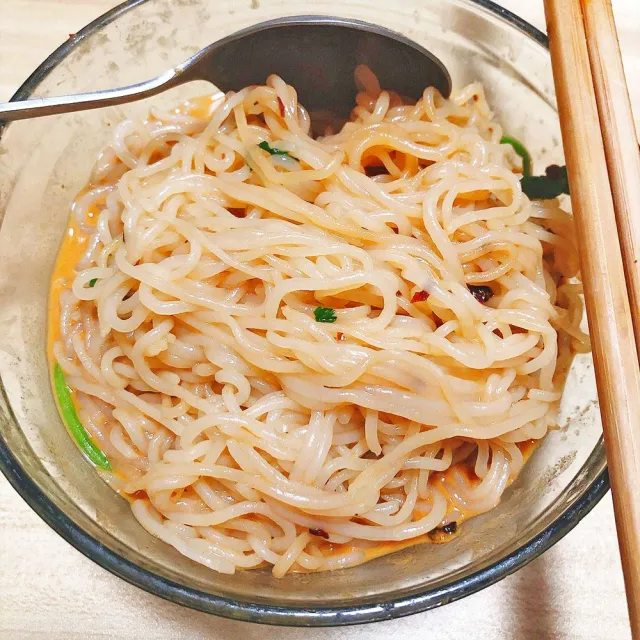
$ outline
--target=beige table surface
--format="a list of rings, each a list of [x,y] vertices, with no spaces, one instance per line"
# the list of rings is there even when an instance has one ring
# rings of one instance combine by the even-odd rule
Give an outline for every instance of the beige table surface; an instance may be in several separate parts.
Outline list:
[[[209,638],[215,640],[267,640],[364,639],[407,640],[415,638],[488,640],[565,638],[614,640],[630,638],[610,495],[606,497],[572,532],[543,556],[491,588],[440,609],[396,621],[340,629],[304,630],[266,627],[223,620],[168,603],[122,581],[81,555],[44,524],[0,475],[0,639],[146,638]],[[8,99],[23,80],[64,38],[118,3],[113,0],[0,0],[0,101]],[[636,120],[640,124],[640,0],[613,0]],[[543,30],[542,0],[504,0],[500,3]]]

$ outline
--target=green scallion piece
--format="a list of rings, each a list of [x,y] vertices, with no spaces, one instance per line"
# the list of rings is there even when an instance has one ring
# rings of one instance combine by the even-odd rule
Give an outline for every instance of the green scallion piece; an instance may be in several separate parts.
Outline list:
[[[317,322],[326,323],[333,323],[337,321],[337,317],[335,311],[331,308],[321,307],[317,307],[314,311],[314,317]]]
[[[271,147],[267,141],[262,142],[257,145],[262,149],[266,151],[271,155],[287,156],[293,159],[297,159],[292,157],[288,151],[282,150],[277,148]]]
[[[524,176],[521,180],[521,186],[524,193],[531,199],[538,199],[542,200],[555,198],[562,194],[569,194],[569,184],[566,166],[550,165],[545,171],[545,176]]]
[[[61,414],[66,425],[78,445],[92,463],[106,470],[111,471],[112,467],[105,453],[98,448],[91,439],[88,433],[80,421],[77,414],[71,395],[71,391],[67,384],[60,366],[57,363],[54,369],[54,386]]]
[[[97,278],[94,278],[90,280],[88,284],[89,288],[93,288],[97,282]]]
[[[531,199],[538,199],[542,200],[555,198],[562,194],[569,194],[569,187],[566,167],[563,166],[551,165],[545,170],[545,176],[534,176],[531,174],[532,166],[531,156],[525,146],[517,140],[509,136],[503,136],[500,140],[500,144],[509,144],[522,159],[523,165],[523,176],[520,181],[523,192]]]
[[[532,165],[531,157],[528,151],[524,145],[516,139],[509,136],[503,136],[500,140],[500,144],[509,144],[522,159],[523,167],[523,174],[525,177],[531,175]]]

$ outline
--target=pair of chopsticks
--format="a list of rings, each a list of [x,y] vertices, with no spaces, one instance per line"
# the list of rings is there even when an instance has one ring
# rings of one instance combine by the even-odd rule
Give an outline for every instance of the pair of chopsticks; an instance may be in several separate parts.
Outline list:
[[[573,208],[578,235],[582,277],[589,323],[614,509],[633,638],[640,639],[640,226],[640,159],[636,134],[622,64],[610,0],[544,0],[552,64]]]

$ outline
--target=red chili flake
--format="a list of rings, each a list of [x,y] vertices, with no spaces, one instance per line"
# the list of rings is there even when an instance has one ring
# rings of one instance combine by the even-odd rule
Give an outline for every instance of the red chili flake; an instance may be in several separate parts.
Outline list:
[[[440,318],[436,315],[435,314],[433,320],[436,327],[437,328],[438,328],[443,325],[443,322],[441,318]]]
[[[458,526],[456,521],[452,521],[442,527],[442,531],[447,534],[452,534],[457,532],[457,530]]]
[[[285,106],[283,102],[279,96],[277,99],[280,112],[280,114],[283,118],[285,115]]]
[[[325,539],[329,539],[329,534],[325,531],[323,529],[317,528],[310,528],[308,532],[312,535],[321,537]]]
[[[370,165],[366,167],[365,166],[364,170],[367,177],[374,177],[380,175],[388,175],[389,173],[384,165]]]
[[[74,38],[76,35],[76,33],[69,33],[68,36],[69,34],[69,38]]]
[[[336,337],[338,341],[344,341],[344,336],[343,332],[338,332]]]
[[[492,333],[502,339],[504,337],[502,333],[499,329],[495,329]]]
[[[489,286],[483,285],[468,285],[468,289],[477,301],[484,303],[488,301],[494,295],[493,291]]]
[[[427,300],[429,296],[429,294],[425,291],[421,290],[421,291],[416,292],[411,299],[411,303],[423,302]]]
[[[478,95],[474,95],[473,98],[473,99],[476,103],[479,99]]]
[[[246,210],[243,208],[234,208],[232,207],[227,209],[229,212],[237,218],[244,218],[246,214]]]
[[[456,533],[458,528],[457,522],[453,521],[441,527],[437,527],[428,533],[431,538],[440,534],[444,534],[451,535]]]

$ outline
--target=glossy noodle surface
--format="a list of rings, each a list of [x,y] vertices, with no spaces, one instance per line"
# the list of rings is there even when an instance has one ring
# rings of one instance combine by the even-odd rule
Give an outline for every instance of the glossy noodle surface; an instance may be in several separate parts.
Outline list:
[[[472,83],[445,100],[431,87],[415,105],[380,89],[370,71],[358,69],[360,92],[350,123],[315,140],[310,135],[310,116],[298,102],[295,90],[273,75],[264,85],[193,100],[168,114],[153,109],[146,121],[123,121],[98,159],[86,189],[77,197],[52,281],[49,339],[50,361],[62,369],[81,423],[95,445],[108,457],[110,471],[100,471],[113,488],[130,499],[133,513],[144,528],[197,562],[224,573],[268,564],[275,575],[347,567],[418,541],[442,542],[455,534],[464,518],[494,508],[536,444],[554,426],[565,374],[574,352],[588,350],[588,339],[579,328],[582,312],[573,226],[557,200],[531,201],[520,190],[520,160],[505,143],[480,85]]]

